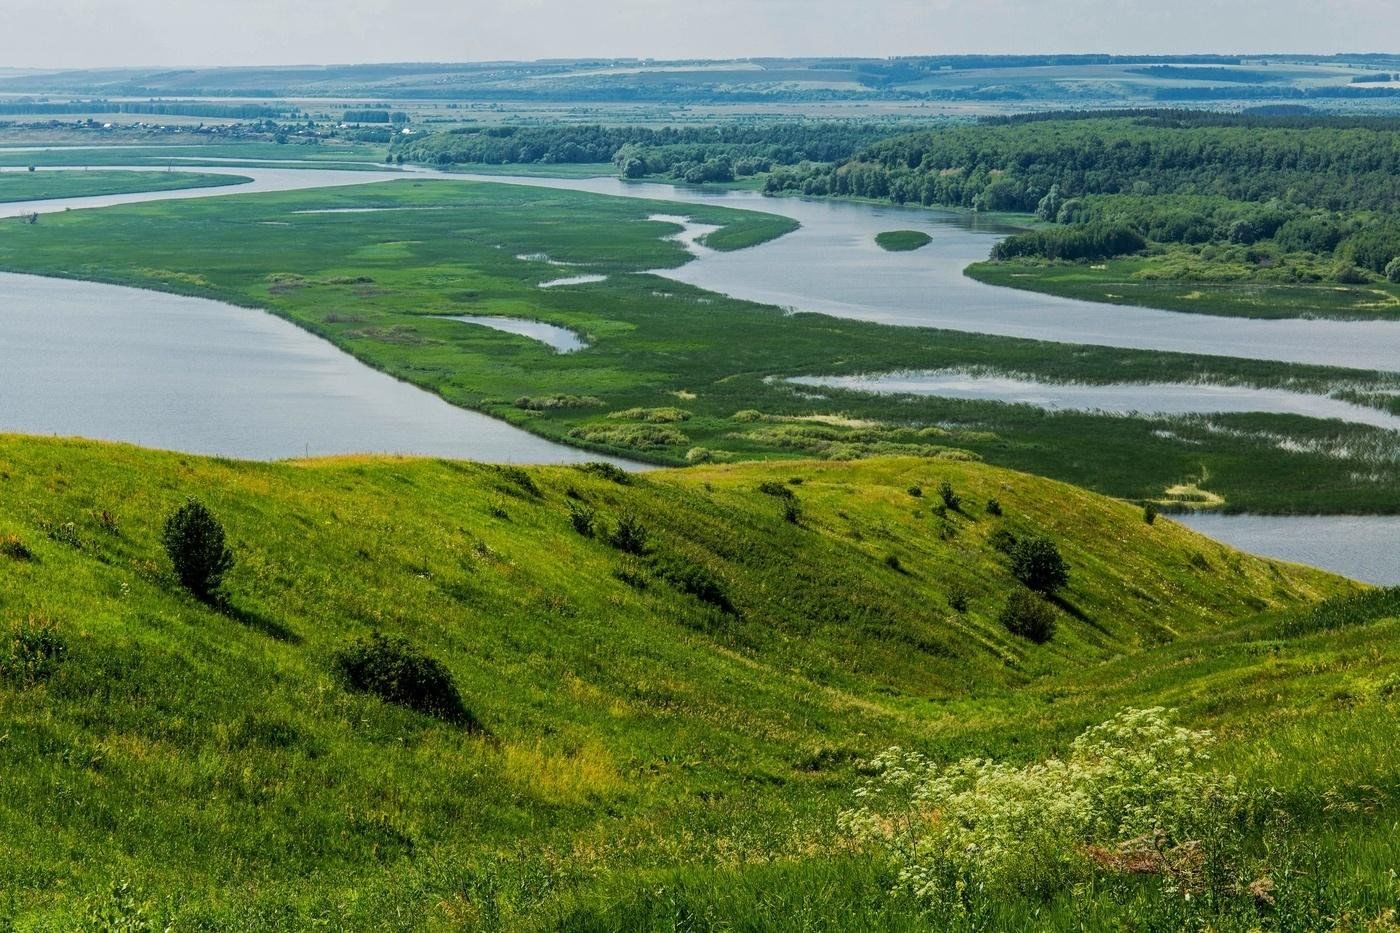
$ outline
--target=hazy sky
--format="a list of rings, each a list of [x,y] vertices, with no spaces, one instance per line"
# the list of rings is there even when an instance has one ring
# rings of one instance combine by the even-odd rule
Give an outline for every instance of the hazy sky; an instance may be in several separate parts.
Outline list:
[[[365,0],[0,0],[0,67],[92,67],[118,65],[222,65],[434,60],[445,61],[599,56],[656,58],[1069,51],[1137,52],[1400,51],[1400,3],[1395,0],[917,0]]]

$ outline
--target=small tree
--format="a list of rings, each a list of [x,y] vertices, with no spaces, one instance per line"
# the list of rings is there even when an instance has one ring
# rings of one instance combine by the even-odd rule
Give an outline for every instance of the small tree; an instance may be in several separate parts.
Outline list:
[[[947,509],[957,512],[959,509],[961,501],[960,497],[954,490],[950,482],[945,480],[940,483],[938,491],[941,498]]]
[[[182,585],[201,600],[210,600],[218,591],[224,575],[234,565],[234,558],[227,546],[223,527],[204,505],[191,498],[167,519],[163,532],[163,544]]]
[[[1068,569],[1054,541],[1044,535],[1019,540],[1010,551],[1012,573],[1030,589],[1050,596],[1068,582]]]
[[[1015,590],[1010,595],[999,616],[999,620],[1008,632],[1019,637],[1025,638],[1037,644],[1044,644],[1052,638],[1055,630],[1055,622],[1053,610],[1044,600],[1024,590]]]
[[[633,513],[627,512],[620,516],[616,527],[610,539],[610,543],[619,550],[630,554],[639,555],[645,552],[648,538],[648,530]]]

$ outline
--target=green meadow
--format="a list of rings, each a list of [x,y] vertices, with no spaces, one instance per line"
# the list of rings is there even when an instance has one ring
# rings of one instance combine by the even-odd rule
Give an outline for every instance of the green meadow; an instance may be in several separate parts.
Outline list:
[[[1400,755],[1394,742],[1400,627],[1394,593],[1370,593],[1322,572],[1245,556],[1132,506],[1059,483],[974,462],[918,458],[713,465],[631,478],[583,468],[514,468],[385,457],[252,465],[79,441],[0,438],[0,671],[0,923],[19,929],[779,929],[1139,927],[1148,920],[1220,929],[1306,929],[1318,915],[1369,922],[1393,907]],[[1185,724],[1217,730],[1216,765],[1269,797],[1290,820],[1285,834],[1249,823],[1241,843],[1271,876],[1272,907],[1245,895],[1182,901],[1152,875],[1099,871],[1086,885],[1031,898],[1003,890],[976,893],[961,921],[891,891],[894,868],[839,827],[869,757],[895,743],[947,760],[975,754],[1024,763],[1062,752],[1075,734],[1126,706],[1177,707]],[[336,651],[374,631],[408,639],[445,665],[480,728],[474,731],[346,689],[334,673]],[[160,543],[161,523],[194,495],[224,524],[234,559],[219,602],[199,602],[180,588]],[[1046,645],[1009,635],[997,615],[1018,584],[998,541],[1048,535],[1069,564],[1069,583],[1049,602],[1056,633]],[[34,632],[61,646],[34,662]],[[614,533],[625,522],[634,531],[625,550]]]
[[[1195,279],[1190,271],[1170,265],[1170,257],[1119,257],[1094,263],[1056,263],[1015,261],[974,263],[965,273],[980,282],[1076,299],[1130,306],[1160,308],[1177,312],[1266,319],[1313,317],[1343,320],[1400,320],[1400,286],[1379,280],[1350,285],[1329,281],[1283,283],[1252,280],[1241,270],[1242,281],[1228,280],[1235,270],[1224,269],[1225,282]],[[1206,274],[1221,275],[1221,269]]]
[[[9,202],[66,198],[233,185],[247,183],[249,179],[233,175],[184,172],[98,171],[85,172],[0,173],[0,203]]]
[[[1391,405],[1394,378],[1372,373],[1221,358],[1072,346],[795,314],[699,290],[649,273],[690,261],[682,246],[667,239],[677,228],[647,217],[677,210],[673,204],[493,184],[409,179],[370,186],[136,205],[44,217],[39,225],[0,224],[0,268],[193,294],[271,311],[321,336],[368,364],[466,406],[567,443],[656,463],[959,452],[1126,498],[1163,499],[1166,488],[1194,484],[1224,498],[1228,507],[1267,512],[1395,512],[1400,479],[1385,430],[1283,415],[1236,415],[1158,419],[1051,413],[1025,406],[930,398],[893,398],[832,390],[818,394],[783,382],[784,377],[958,367],[1007,371],[1058,381],[1214,381],[1327,392],[1347,390],[1365,404]],[[689,217],[723,227],[707,239],[716,248],[741,248],[783,234],[793,222],[771,215],[688,205]],[[590,343],[584,352],[560,355],[532,340],[452,320],[458,314],[522,316],[570,328]],[[541,289],[542,282],[582,273],[608,276],[602,283]],[[347,208],[385,210],[355,213],[303,213]]]

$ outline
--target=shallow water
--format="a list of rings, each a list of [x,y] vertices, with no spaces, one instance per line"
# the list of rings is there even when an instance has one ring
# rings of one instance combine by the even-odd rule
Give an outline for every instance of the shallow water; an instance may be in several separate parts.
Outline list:
[[[1393,586],[1400,584],[1400,516],[1270,516],[1197,513],[1170,517],[1175,521],[1217,540],[1248,552],[1325,569],[1376,585]]]
[[[1400,417],[1384,411],[1318,395],[1273,389],[1203,384],[1150,383],[1097,385],[1048,383],[1005,376],[973,374],[944,370],[849,376],[802,376],[788,380],[796,384],[887,394],[908,394],[1026,404],[1050,410],[1097,411],[1121,414],[1152,414],[1169,415],[1250,412],[1302,415],[1322,419],[1335,419],[1400,431]]]
[[[856,319],[1061,342],[1329,365],[1348,368],[1400,372],[1400,321],[1257,320],[1182,313],[1064,299],[979,283],[961,274],[967,264],[986,258],[993,244],[1010,229],[974,215],[948,211],[793,198],[767,198],[758,193],[697,189],[603,177],[572,179],[539,177],[454,174],[453,178],[749,209],[790,216],[803,224],[799,230],[759,246],[732,252],[697,249],[695,261],[657,274],[729,295],[800,311],[816,311]],[[874,234],[893,229],[920,229],[933,237],[930,245],[913,252],[888,252],[875,245]]]
[[[71,435],[254,460],[364,452],[415,454],[494,462],[571,463],[604,458],[531,435],[506,423],[456,406],[368,367],[323,340],[271,314],[208,300],[71,280],[0,274],[0,432]]]
[[[546,344],[559,353],[571,353],[585,348],[589,345],[575,332],[565,328],[529,319],[491,316],[452,316],[451,320],[477,325],[508,333],[526,337]]]
[[[578,275],[559,278],[539,283],[538,287],[544,289],[566,286],[601,283],[607,280],[608,276],[597,274],[582,274]]]

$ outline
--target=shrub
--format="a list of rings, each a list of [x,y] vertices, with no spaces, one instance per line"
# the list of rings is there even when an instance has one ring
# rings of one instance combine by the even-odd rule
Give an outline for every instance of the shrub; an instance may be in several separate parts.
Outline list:
[[[1014,533],[1004,528],[998,528],[988,537],[988,542],[993,549],[1005,554],[1010,555],[1018,543],[1018,538]]]
[[[218,591],[225,573],[234,565],[232,552],[226,547],[224,529],[214,516],[200,502],[191,498],[167,519],[163,532],[164,547],[172,562],[177,576],[183,586],[200,599],[208,600]]]
[[[68,648],[66,640],[50,623],[32,620],[14,627],[0,642],[0,679],[19,686],[30,686],[48,680],[67,656]]]
[[[907,491],[910,496],[916,498],[921,498],[923,495],[923,491],[921,487],[917,485],[913,485]]]
[[[609,540],[612,546],[625,553],[639,555],[645,552],[649,535],[648,530],[633,513],[626,512],[619,517],[618,522]]]
[[[987,514],[998,517],[1003,515],[1003,510],[998,498],[988,498],[985,509]]]
[[[444,665],[402,638],[384,636],[376,632],[368,638],[355,641],[337,653],[334,659],[335,672],[346,689],[375,695],[386,702],[406,707],[470,729],[479,729],[479,723],[465,707],[450,672]]]
[[[34,556],[29,547],[17,536],[12,534],[0,538],[0,554],[10,559],[20,561],[31,561]]]
[[[1068,571],[1057,546],[1049,537],[1037,536],[1018,541],[1010,551],[1012,572],[1021,582],[1034,591],[1046,594],[1052,594],[1068,582]]]
[[[686,458],[687,463],[694,464],[699,464],[712,462],[715,458],[714,452],[708,448],[697,446],[687,451]]]
[[[595,533],[595,512],[587,506],[571,501],[568,504],[570,521],[573,528],[577,533],[586,538],[592,538]]]
[[[774,481],[763,481],[757,488],[760,493],[778,498],[789,499],[795,498],[795,493],[787,486],[782,483]]]
[[[1400,257],[1396,257],[1389,262],[1385,267],[1384,272],[1386,279],[1391,283],[1400,284]]]
[[[656,563],[655,570],[660,577],[683,592],[703,602],[728,613],[733,613],[735,609],[719,579],[704,566],[677,558],[669,558]]]
[[[960,496],[955,491],[950,482],[945,480],[940,483],[938,491],[941,499],[946,508],[955,512],[959,510],[961,502]]]
[[[577,467],[582,471],[610,481],[620,485],[630,485],[633,480],[631,474],[614,464],[604,461],[589,461]]]
[[[970,596],[966,589],[960,586],[955,585],[949,592],[947,598],[949,607],[959,614],[966,613],[970,602]]]
[[[541,491],[531,475],[526,470],[515,466],[504,465],[496,467],[500,475],[511,484],[530,496],[538,498],[542,495]]]
[[[1159,513],[1157,508],[1154,504],[1150,502],[1144,505],[1143,514],[1143,519],[1146,524],[1153,525]]]
[[[885,565],[896,572],[903,573],[904,571],[902,563],[898,555],[891,553],[884,558]]]
[[[786,522],[796,525],[801,523],[802,511],[800,503],[795,498],[784,500],[783,505],[783,517]]]
[[[1176,726],[1170,710],[1129,709],[1078,736],[1065,759],[1052,758],[1019,766],[975,757],[941,765],[916,752],[891,747],[863,768],[869,776],[854,793],[858,805],[840,815],[840,826],[860,844],[881,848],[897,865],[895,891],[935,903],[969,906],[964,899],[995,898],[1016,894],[1046,897],[1091,879],[1097,870],[1160,874],[1167,890],[1188,898],[1200,882],[1201,864],[1242,867],[1239,836],[1227,828],[1251,803],[1232,778],[1207,769],[1212,734]],[[1249,875],[1227,874],[1214,880],[1223,892],[1248,897]]]
[[[1029,640],[1037,644],[1044,644],[1052,638],[1055,630],[1055,622],[1053,610],[1044,600],[1024,590],[1015,590],[1010,595],[999,615],[999,621],[1012,634]]]

